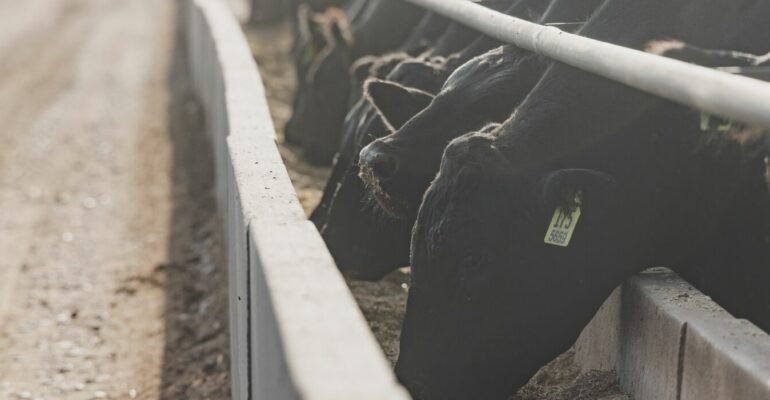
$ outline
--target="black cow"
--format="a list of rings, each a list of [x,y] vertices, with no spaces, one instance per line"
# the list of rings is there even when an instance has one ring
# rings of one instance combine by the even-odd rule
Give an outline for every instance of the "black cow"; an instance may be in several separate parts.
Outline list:
[[[333,38],[329,37],[330,29],[330,25],[333,19],[344,19],[338,24],[349,26],[350,13],[346,8],[331,7],[319,12],[314,11],[311,6],[304,4],[299,4],[297,11],[297,21],[294,27],[294,42],[291,51],[297,74],[298,84],[304,84],[300,78],[304,76],[308,66],[318,54]],[[360,4],[359,0],[350,4]]]
[[[343,144],[325,191],[323,201],[310,217],[320,230],[340,269],[350,276],[362,279],[378,279],[395,268],[391,266],[398,263],[389,257],[396,256],[401,259],[409,246],[409,226],[405,232],[400,224],[390,224],[388,220],[380,220],[377,213],[363,210],[366,206],[363,196],[364,190],[357,176],[356,161],[353,157],[361,147],[361,141],[370,140],[358,132],[388,132],[394,127],[399,127],[410,117],[426,106],[433,98],[431,91],[435,92],[442,79],[442,61],[430,58],[434,61],[412,59],[401,63],[388,74],[389,78],[411,83],[409,88],[387,80],[369,80],[365,86],[366,95],[349,114],[351,131],[346,133]],[[389,119],[382,118],[382,112],[372,105],[375,98],[388,99],[387,103],[400,109],[401,113],[392,113]],[[380,257],[372,258],[369,243],[379,243]],[[376,239],[381,235],[400,238],[398,242],[381,242]],[[403,229],[396,234],[387,232],[392,229]],[[359,260],[371,261],[363,265]],[[378,229],[373,229],[373,223],[377,225]]]
[[[701,132],[699,114],[565,65],[554,64],[511,118],[490,134],[474,134],[458,138],[446,148],[439,174],[425,195],[412,236],[412,279],[396,373],[417,399],[503,399],[528,380],[538,368],[568,348],[613,288],[629,275],[648,266],[668,265],[691,277],[736,314],[752,317],[767,330],[767,286],[769,277],[767,244],[768,200],[762,142],[743,132]],[[770,13],[770,3],[760,0],[725,1],[709,0],[608,0],[584,27],[581,34],[639,49],[653,37],[676,37],[710,48],[728,48],[755,53],[764,52],[770,43],[770,30],[763,22]],[[563,228],[576,224],[567,248],[543,243],[552,223]]]
[[[352,41],[328,40],[327,50],[313,59],[314,68],[302,74],[293,114],[286,127],[286,138],[289,143],[301,145],[305,150],[305,158],[316,164],[328,164],[341,144],[339,134],[347,104],[355,104],[338,101],[345,89],[352,89],[354,93],[360,93],[360,87],[351,87],[347,77],[347,70],[339,67],[343,64],[366,54],[379,54],[406,39],[399,50],[415,56],[427,47],[432,50],[424,56],[449,54],[456,48],[460,49],[479,35],[459,24],[451,24],[444,18],[428,13],[407,38],[409,24],[414,22],[421,14],[409,5],[379,5],[376,1],[368,8],[374,10],[360,13],[359,21],[350,21]],[[480,3],[495,9],[502,9],[515,0],[484,0]],[[546,0],[516,0],[522,3]],[[403,26],[394,31],[393,23]],[[309,54],[298,50],[297,54]]]
[[[308,86],[313,84],[315,75],[319,74],[321,67],[327,68],[334,68],[329,64],[336,64],[340,67],[348,62],[348,57],[344,51],[337,49],[345,49],[350,47],[354,39],[351,29],[351,21],[361,20],[363,12],[369,0],[355,0],[343,9],[331,7],[321,12],[316,12],[309,6],[303,3],[299,8],[297,22],[295,26],[295,41],[291,52],[294,58],[297,86],[294,98],[293,110],[306,108],[306,98],[302,94],[306,92]],[[292,128],[287,130],[284,135],[285,142],[294,145],[300,145],[303,135],[301,130]],[[320,60],[325,60],[326,65],[321,65]]]
[[[349,130],[343,137],[343,144],[321,203],[311,217],[321,232],[337,263],[343,272],[360,279],[376,280],[394,269],[408,264],[409,233],[414,219],[396,219],[385,217],[378,207],[367,205],[364,188],[358,176],[357,155],[361,148],[372,140],[392,132],[424,107],[438,89],[434,84],[441,84],[446,79],[446,75],[474,56],[497,45],[496,41],[482,35],[458,52],[442,56],[424,56],[401,63],[388,77],[386,82],[370,82],[375,89],[349,113],[345,125]],[[540,13],[546,8],[541,0],[527,0],[514,3],[506,12],[524,16]],[[417,96],[411,88],[419,88],[422,95]],[[437,51],[433,49],[425,54],[436,55]],[[383,120],[389,120],[387,127]]]
[[[664,104],[616,140],[605,143],[521,178],[500,167],[499,153],[485,152],[488,162],[468,164],[464,158],[470,148],[478,154],[490,148],[495,136],[480,134],[458,140],[447,148],[440,175],[428,192],[415,228],[413,240],[412,279],[397,369],[399,378],[418,399],[502,399],[528,380],[538,368],[568,348],[613,288],[629,275],[652,265],[669,265],[739,317],[751,317],[765,329],[769,329],[767,287],[770,283],[769,254],[765,239],[770,232],[764,143],[755,139],[743,145],[722,132],[700,132],[700,114]],[[556,211],[580,206],[581,216],[577,221],[571,211],[564,211],[563,224],[577,224],[569,246],[562,248],[543,243]],[[730,133],[738,138],[746,133],[737,131]]]
[[[364,197],[365,190],[356,173],[355,160],[351,160],[346,163],[338,163],[334,171],[341,175],[332,175],[326,190],[326,197],[333,197],[333,202],[327,208],[319,207],[311,218],[317,225],[339,268],[348,276],[359,279],[376,280],[400,266],[406,265],[404,254],[408,253],[410,225],[383,216],[366,204]],[[399,106],[405,113],[416,113],[430,102],[432,95],[419,89],[407,88],[388,81],[371,81],[367,86],[367,102],[374,97],[390,97],[395,101],[401,99]],[[398,127],[404,121],[395,119],[383,120],[376,109],[368,108],[363,120],[367,128],[386,133],[390,126]],[[350,145],[355,148],[355,141],[351,140]],[[377,250],[376,254],[371,253],[373,249]]]
[[[438,169],[443,149],[454,138],[494,121],[500,122],[509,116],[516,106],[536,84],[546,67],[547,60],[508,44],[473,59],[454,71],[434,101],[397,131],[371,143],[361,151],[359,164],[361,179],[369,186],[369,190],[385,212],[393,217],[414,219],[422,195]]]
[[[402,135],[407,141],[415,139],[405,151],[418,157],[439,158],[442,150],[448,140],[491,121],[501,121],[509,115],[517,102],[524,96],[535,83],[545,65],[543,60],[509,46],[478,57],[466,63],[470,58],[495,45],[495,41],[481,36],[459,53],[450,56],[444,68],[448,73],[464,63],[450,78],[436,101],[391,137]],[[320,205],[311,218],[319,228],[338,265],[345,272],[361,279],[377,279],[397,268],[409,264],[409,239],[419,199],[435,173],[426,173],[424,178],[411,173],[401,176],[415,188],[413,196],[396,197],[400,204],[405,204],[407,212],[384,214],[379,206],[366,204],[366,191],[357,175],[356,157],[346,156],[343,149]],[[583,21],[599,0],[559,0],[545,3],[536,1],[519,2],[506,12],[519,16],[540,15],[548,7],[543,18],[544,22],[563,21]],[[368,97],[379,112],[372,114],[377,122],[383,116],[400,122],[391,125],[397,128],[423,107],[429,98],[410,96],[406,87],[395,86],[387,90]],[[390,131],[365,129],[360,132],[369,134],[349,145],[349,149],[357,149]],[[407,126],[427,128],[407,130]],[[458,114],[455,109],[468,111]],[[442,124],[442,118],[446,118],[448,122]],[[444,133],[449,135],[436,137]]]
[[[537,83],[548,65],[547,61],[539,56],[510,45],[478,57],[455,71],[433,103],[395,133],[375,141],[362,150],[360,161],[362,175],[380,204],[388,213],[413,219],[423,193],[437,172],[443,148],[453,139],[492,121],[499,122],[505,120]],[[584,21],[603,0],[563,0],[552,2],[540,23]]]
[[[420,19],[423,13],[420,9],[403,1],[381,0],[370,0],[357,20],[351,21],[349,35],[331,34],[332,40],[313,58],[304,75],[299,77],[303,81],[296,95],[293,113],[286,126],[285,134],[288,141],[303,146],[305,159],[314,164],[329,164],[339,145],[339,134],[347,109],[350,90],[350,81],[349,68],[353,61],[366,54],[380,54],[397,47],[407,38],[412,28]],[[333,30],[340,25],[332,25]]]
[[[295,103],[300,102],[301,98],[299,94],[303,93],[307,84],[313,82],[307,82],[308,69],[312,63],[318,64],[320,58],[327,57],[334,47],[341,46],[341,51],[353,47],[354,35],[353,28],[365,23],[368,18],[376,17],[377,11],[383,9],[370,0],[351,0],[344,7],[328,6],[319,10],[309,4],[303,3],[299,5],[297,13],[297,22],[295,26],[295,40],[291,52],[294,58],[298,86],[295,98]],[[334,29],[343,31],[344,43],[340,43],[330,34]],[[298,138],[290,134],[286,139],[290,144],[299,144]],[[299,108],[296,103],[293,108]],[[338,25],[336,28],[331,25]]]
[[[421,80],[414,83],[414,87],[423,91],[432,91],[436,81],[441,79],[438,73],[442,68],[441,61],[434,58],[426,59],[415,59],[404,53],[394,53],[384,56],[371,56],[360,59],[354,64],[352,73],[354,85],[351,95],[352,106],[345,118],[342,135],[342,143],[336,157],[331,176],[328,181],[321,203],[314,211],[311,219],[321,229],[326,221],[330,204],[340,180],[347,174],[353,159],[357,160],[358,151],[361,147],[360,142],[365,139],[362,132],[386,130],[377,112],[371,105],[369,99],[362,98],[364,90],[364,82],[370,77],[385,79],[392,72],[400,76],[402,71],[408,75],[403,77],[405,81]],[[399,72],[393,72],[397,66]]]

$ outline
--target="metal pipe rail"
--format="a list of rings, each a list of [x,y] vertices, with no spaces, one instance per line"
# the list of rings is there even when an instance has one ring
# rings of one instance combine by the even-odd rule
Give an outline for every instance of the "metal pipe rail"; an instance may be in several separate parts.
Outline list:
[[[770,83],[722,72],[565,32],[555,27],[544,26],[497,12],[467,0],[404,0],[437,13],[499,40],[627,85],[706,112],[746,123],[770,128]]]
[[[616,370],[622,388],[635,399],[677,400],[682,399],[770,399],[770,336],[747,321],[737,319],[671,272],[663,269],[654,269],[632,277],[609,297],[575,343],[576,362],[584,372],[592,370]],[[730,68],[710,69],[564,32],[554,27],[540,25],[496,12],[467,0],[404,0],[445,16],[497,39],[676,102],[717,115],[770,128],[770,83],[731,74],[748,72],[752,77],[768,78],[770,69],[761,68],[746,70]]]

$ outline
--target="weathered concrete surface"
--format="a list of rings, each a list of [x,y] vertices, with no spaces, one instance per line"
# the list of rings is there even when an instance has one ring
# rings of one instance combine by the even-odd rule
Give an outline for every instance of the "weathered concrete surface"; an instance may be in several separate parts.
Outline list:
[[[275,134],[269,114],[262,84],[245,38],[225,3],[220,0],[192,0],[187,10],[187,38],[195,86],[207,113],[207,121],[216,159],[220,208],[225,216],[230,270],[233,396],[237,399],[351,399],[407,399],[408,395],[397,383],[352,297],[317,232],[304,216],[275,143]]]
[[[711,300],[668,270],[657,267],[630,279],[608,299],[576,343],[576,358],[583,369],[616,369],[620,378],[622,387],[636,399],[770,399],[770,336],[746,321],[736,319]]]
[[[284,345],[286,365],[300,399],[407,399],[405,392],[397,385],[381,350],[375,343],[374,338],[325,247],[312,223],[305,221],[300,223],[276,224],[255,224],[251,226],[252,252],[252,271],[258,271],[252,278],[253,287],[267,289],[260,293],[253,293],[256,300],[272,304],[272,314],[253,314],[256,320],[255,326],[277,324],[280,341]],[[261,392],[268,398],[276,398],[269,393]],[[298,242],[307,244],[297,247]],[[285,238],[293,238],[293,242]]]
[[[681,400],[710,399],[770,399],[770,337],[747,321],[734,319],[722,312],[716,311],[712,314],[700,315],[697,320],[691,320],[688,324],[682,355],[683,366]]]

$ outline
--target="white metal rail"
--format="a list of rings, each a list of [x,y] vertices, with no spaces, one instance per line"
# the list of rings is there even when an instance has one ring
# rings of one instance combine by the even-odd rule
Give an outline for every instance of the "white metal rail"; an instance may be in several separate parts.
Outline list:
[[[770,83],[722,72],[565,32],[555,27],[541,25],[503,14],[467,0],[405,0],[456,21],[499,40],[543,55],[558,61],[685,105],[710,113],[748,123],[770,128]]]

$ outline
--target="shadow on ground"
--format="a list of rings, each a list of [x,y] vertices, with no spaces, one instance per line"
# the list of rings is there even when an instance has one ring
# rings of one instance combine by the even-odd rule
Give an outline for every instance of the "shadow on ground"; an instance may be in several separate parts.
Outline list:
[[[230,397],[228,306],[226,265],[223,250],[222,230],[213,195],[214,176],[212,151],[205,135],[202,109],[194,98],[185,59],[185,42],[180,24],[182,13],[183,1],[177,0],[175,40],[173,59],[168,74],[168,89],[170,93],[168,134],[173,147],[172,194],[174,203],[168,247],[170,263],[156,267],[165,275],[166,294],[165,343],[161,398],[166,400],[189,399],[225,399]]]

